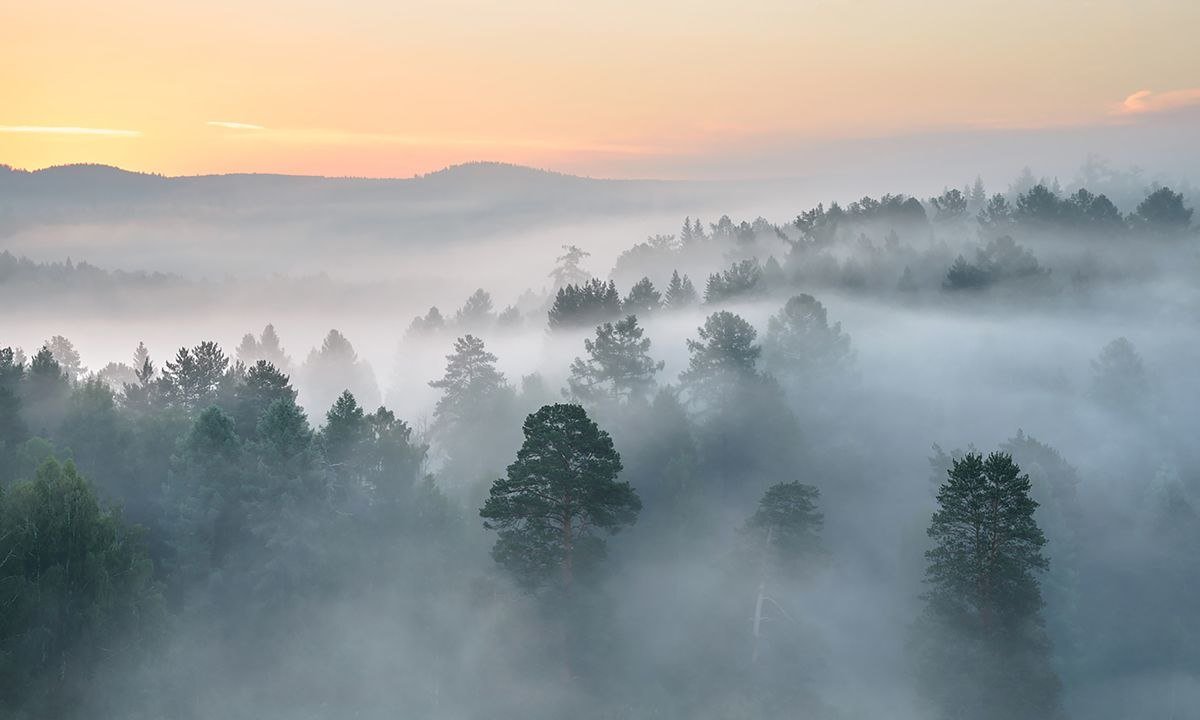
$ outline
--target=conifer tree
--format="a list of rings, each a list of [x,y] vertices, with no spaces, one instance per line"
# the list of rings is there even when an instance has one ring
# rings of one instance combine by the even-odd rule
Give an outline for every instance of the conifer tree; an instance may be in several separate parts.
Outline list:
[[[531,591],[551,586],[568,595],[577,579],[591,571],[606,552],[601,533],[612,534],[635,521],[642,504],[629,483],[616,481],[623,465],[609,435],[598,427],[581,406],[566,404],[546,405],[524,421],[524,442],[504,478],[495,481],[480,512],[485,528],[498,531],[499,537],[492,551],[493,557]]]
[[[596,328],[596,339],[585,339],[584,343],[589,359],[576,358],[570,366],[569,389],[568,395],[580,401],[593,401],[603,398],[628,401],[644,399],[653,390],[655,375],[665,364],[652,358],[648,353],[651,343],[633,314],[616,323],[606,323]]]
[[[927,532],[934,545],[927,553],[925,611],[916,628],[915,646],[922,690],[944,718],[977,718],[981,720],[1014,720],[1061,717],[1060,682],[1051,665],[1050,645],[1041,616],[1043,603],[1037,575],[1049,567],[1043,549],[1046,541],[1033,516],[1038,504],[1031,496],[1030,481],[1007,453],[992,453],[986,458],[971,452],[953,462],[937,495],[938,506]]]

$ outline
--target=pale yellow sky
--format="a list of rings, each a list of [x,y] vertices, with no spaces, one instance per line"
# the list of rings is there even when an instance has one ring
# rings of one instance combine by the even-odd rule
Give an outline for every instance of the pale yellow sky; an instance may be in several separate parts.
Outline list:
[[[877,0],[695,2],[656,0],[571,3],[540,0],[409,2],[377,0],[211,0],[204,2],[165,0],[15,0],[0,7],[0,162],[27,169],[74,162],[98,162],[169,174],[246,171],[401,177],[473,159],[502,160],[580,173],[621,174],[623,158],[644,171],[657,157],[704,156],[782,138],[822,139],[992,127],[1038,127],[1116,122],[1131,112],[1154,112],[1200,101],[1200,53],[1194,44],[1200,4],[1190,0],[1045,0],[888,2]]]

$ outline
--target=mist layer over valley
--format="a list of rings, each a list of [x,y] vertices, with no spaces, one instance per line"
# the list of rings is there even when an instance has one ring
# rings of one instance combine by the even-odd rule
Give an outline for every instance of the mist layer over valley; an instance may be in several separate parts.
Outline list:
[[[1092,157],[1070,182],[1026,172],[1015,178],[956,178],[862,198],[852,182],[683,183],[593,180],[483,163],[400,182],[254,176],[159,178],[90,167],[0,177],[0,578],[0,710],[14,717],[215,718],[954,718],[959,719],[1189,717],[1200,704],[1200,564],[1200,409],[1200,248],[1193,188],[1183,180],[1115,170]]]

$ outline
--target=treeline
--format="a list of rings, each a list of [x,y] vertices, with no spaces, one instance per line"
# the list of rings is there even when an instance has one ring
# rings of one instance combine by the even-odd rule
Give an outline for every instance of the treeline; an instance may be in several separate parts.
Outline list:
[[[818,683],[824,639],[796,605],[835,556],[824,541],[824,489],[844,495],[854,457],[819,424],[804,424],[791,407],[839,392],[855,360],[850,338],[811,295],[796,295],[768,320],[765,335],[733,311],[713,311],[687,342],[688,367],[670,384],[636,315],[596,325],[560,394],[532,376],[511,384],[478,336],[456,338],[442,376],[429,383],[441,393],[427,434],[342,390],[316,423],[301,408],[286,369],[290,362],[272,329],[244,338],[234,362],[212,341],[183,349],[160,367],[139,347],[133,379],[119,388],[86,373],[63,337],[24,360],[12,349],[0,350],[0,596],[6,604],[0,631],[0,703],[17,716],[189,717],[265,711],[282,717],[323,707],[347,714],[383,715],[402,702],[415,713],[609,717],[631,713],[693,717],[837,715]],[[1083,547],[1099,537],[1073,503],[1074,471],[1050,449],[1021,434],[995,453],[957,452],[934,456],[937,509],[930,522],[923,610],[909,644],[921,694],[942,717],[1056,717],[1062,713],[1064,684],[1104,674],[1065,660],[1057,648],[1117,607],[1097,591],[1122,575]],[[1143,418],[1148,400],[1146,373],[1132,344],[1118,339],[1096,359],[1091,398],[1110,411]],[[1124,631],[1067,656],[1101,664],[1120,652],[1145,649],[1156,619],[1142,616]],[[711,567],[707,583],[683,603],[655,595],[672,587],[635,574],[634,568]],[[1185,495],[1175,494],[1157,530],[1191,538],[1200,527]],[[320,352],[344,387],[354,382],[354,356],[332,332]],[[361,687],[358,677],[377,663],[400,663],[384,686]],[[1194,565],[1182,554],[1167,560],[1181,587],[1194,580]],[[666,644],[666,670],[645,655],[647,632]],[[642,615],[631,625],[614,617],[626,601]],[[609,283],[586,284],[615,311]],[[1164,599],[1166,615],[1181,619],[1182,606]],[[1191,649],[1174,641],[1172,667]],[[498,576],[481,563],[489,545]]]

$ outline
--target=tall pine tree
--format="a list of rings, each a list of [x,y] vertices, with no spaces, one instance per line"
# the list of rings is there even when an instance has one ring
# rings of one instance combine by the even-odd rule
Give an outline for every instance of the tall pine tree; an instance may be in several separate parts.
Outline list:
[[[927,531],[934,545],[927,553],[925,608],[914,638],[921,688],[943,719],[1018,720],[1061,717],[1060,681],[1051,664],[1050,644],[1041,617],[1043,602],[1037,575],[1049,566],[1042,551],[1046,541],[1033,516],[1038,504],[1031,496],[1031,482],[1007,453],[991,453],[986,459],[975,452],[954,460],[937,495],[938,508]]]

